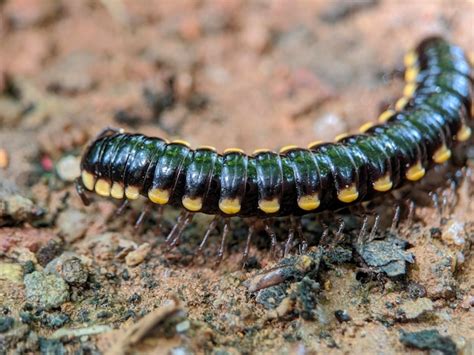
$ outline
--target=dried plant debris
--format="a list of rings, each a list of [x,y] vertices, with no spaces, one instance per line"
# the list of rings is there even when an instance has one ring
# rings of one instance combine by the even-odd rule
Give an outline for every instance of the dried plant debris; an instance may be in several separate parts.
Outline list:
[[[446,336],[442,336],[438,331],[439,330],[425,330],[417,332],[408,332],[402,331],[400,335],[400,341],[407,346],[423,350],[428,350],[432,351],[436,350],[445,355],[457,355],[457,350],[456,345],[450,337]]]
[[[407,271],[406,263],[415,263],[414,255],[410,252],[406,251],[409,245],[407,241],[398,238],[394,236],[390,236],[382,240],[374,240],[367,243],[357,243],[355,247],[357,252],[366,264],[377,272],[383,272],[390,277],[399,277],[405,275]]]
[[[311,251],[304,255],[292,256],[283,259],[274,267],[257,275],[247,282],[246,284],[248,288],[249,292],[254,292],[289,281],[300,281],[305,276],[309,274],[316,275],[318,271],[322,254],[322,249],[318,247],[315,251]]]
[[[148,336],[152,336],[156,339],[162,337],[171,337],[178,332],[183,332],[183,323],[186,319],[186,314],[179,302],[174,300],[168,302],[159,308],[151,312],[129,328],[127,330],[120,340],[115,343],[107,353],[108,354],[115,355],[128,354],[132,352],[132,348],[145,338]]]
[[[277,266],[257,275],[246,283],[250,292],[257,292],[256,301],[272,312],[267,314],[267,318],[269,319],[291,315],[296,316],[300,315],[303,319],[312,320],[316,318],[315,312],[318,302],[318,294],[320,289],[320,285],[315,279],[317,275],[320,264],[322,253],[322,249],[318,248],[304,255],[294,256],[288,257],[280,261]]]

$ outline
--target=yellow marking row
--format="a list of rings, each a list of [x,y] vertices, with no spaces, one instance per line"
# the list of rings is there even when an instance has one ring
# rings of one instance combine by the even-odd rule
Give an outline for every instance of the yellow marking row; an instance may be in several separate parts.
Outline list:
[[[320,205],[320,201],[319,196],[316,192],[315,194],[308,195],[300,197],[297,202],[299,207],[303,210],[308,211],[314,210],[318,208]]]
[[[386,175],[380,178],[373,182],[373,186],[374,190],[381,192],[385,192],[390,190],[393,186],[393,182],[392,182],[390,177],[387,173]]]
[[[346,203],[350,203],[354,201],[359,197],[359,193],[355,184],[350,185],[345,187],[338,192],[337,197],[340,201]]]
[[[470,137],[472,133],[472,131],[470,127],[469,127],[465,124],[464,123],[458,132],[457,132],[456,136],[456,140],[462,142],[467,141]]]

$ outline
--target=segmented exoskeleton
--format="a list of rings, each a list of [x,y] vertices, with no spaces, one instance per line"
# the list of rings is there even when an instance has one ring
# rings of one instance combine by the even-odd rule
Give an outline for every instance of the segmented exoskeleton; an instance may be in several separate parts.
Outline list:
[[[470,138],[469,121],[471,117],[472,79],[471,66],[461,49],[438,37],[432,37],[421,42],[417,48],[405,56],[405,76],[406,84],[403,97],[390,109],[381,114],[378,124],[368,123],[362,126],[360,134],[338,137],[334,143],[313,142],[306,148],[286,146],[278,153],[267,150],[258,150],[249,156],[240,149],[232,148],[219,153],[209,146],[193,149],[184,141],[168,141],[164,139],[112,130],[103,133],[89,145],[83,156],[81,167],[82,174],[78,183],[79,191],[83,187],[102,196],[132,200],[142,195],[155,204],[176,206],[190,211],[216,215],[250,217],[296,216],[308,213],[332,210],[373,198],[410,182],[420,180],[433,165],[445,163],[451,156],[451,147]]]

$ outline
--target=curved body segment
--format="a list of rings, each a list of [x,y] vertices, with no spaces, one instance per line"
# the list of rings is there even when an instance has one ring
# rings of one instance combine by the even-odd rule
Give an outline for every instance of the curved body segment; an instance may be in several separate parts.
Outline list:
[[[425,39],[414,51],[406,56],[406,84],[403,97],[396,103],[395,109],[383,113],[380,118],[381,123],[376,125],[369,124],[362,127],[363,133],[344,137],[333,143],[317,143],[305,148],[287,146],[279,153],[261,150],[249,156],[238,149],[229,149],[220,154],[210,147],[204,147],[193,150],[183,141],[168,142],[163,139],[119,132],[108,132],[91,143],[84,154],[81,165],[81,183],[85,188],[102,196],[133,200],[141,195],[158,205],[170,204],[190,211],[228,216],[259,217],[298,215],[336,209],[363,201],[388,192],[412,181],[420,180],[433,165],[443,163],[450,158],[452,146],[468,140],[471,132],[472,76],[471,66],[461,49],[438,37]]]

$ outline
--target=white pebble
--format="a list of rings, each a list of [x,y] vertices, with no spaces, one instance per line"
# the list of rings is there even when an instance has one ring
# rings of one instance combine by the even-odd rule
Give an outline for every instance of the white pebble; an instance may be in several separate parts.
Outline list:
[[[56,166],[56,170],[59,177],[64,181],[70,182],[75,180],[80,174],[80,159],[77,157],[71,155],[67,155],[59,160]]]

